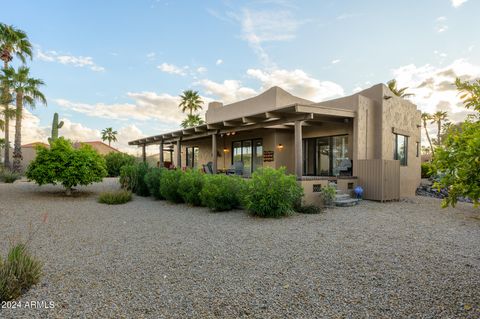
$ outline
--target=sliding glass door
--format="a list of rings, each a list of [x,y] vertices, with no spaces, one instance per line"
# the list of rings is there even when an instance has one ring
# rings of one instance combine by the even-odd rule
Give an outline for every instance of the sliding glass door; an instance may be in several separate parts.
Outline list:
[[[254,171],[258,168],[263,166],[263,144],[262,139],[256,139],[250,140],[236,141],[232,143],[232,165],[236,162],[242,162],[244,175],[248,176]]]
[[[303,174],[307,176],[326,176],[351,175],[351,160],[348,153],[348,135],[343,135],[339,136],[334,136],[303,139]]]

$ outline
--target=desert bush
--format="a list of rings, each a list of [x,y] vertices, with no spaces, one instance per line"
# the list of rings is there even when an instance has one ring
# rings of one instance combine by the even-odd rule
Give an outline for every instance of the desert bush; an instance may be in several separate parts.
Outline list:
[[[421,166],[421,178],[430,178],[433,174],[434,167],[433,164],[429,163],[422,163]]]
[[[17,180],[20,179],[21,175],[20,174],[7,169],[4,169],[0,170],[0,181],[7,183],[13,183]]]
[[[151,195],[152,195],[157,199],[166,199],[161,195],[160,190],[160,186],[162,173],[166,170],[163,168],[151,168],[144,178],[145,183],[147,186]]]
[[[314,205],[301,205],[300,203],[294,207],[294,210],[299,213],[304,214],[318,214],[322,212],[322,209]]]
[[[167,170],[162,173],[160,185],[160,194],[166,199],[172,202],[176,203],[180,203],[184,200],[178,191],[180,179],[183,174],[181,170]]]
[[[145,181],[145,177],[150,170],[151,169],[148,164],[149,163],[143,163],[143,162],[137,164],[137,181],[136,185],[135,194],[141,196],[145,196],[145,197],[150,195],[150,192],[148,186]]]
[[[31,162],[27,170],[26,176],[40,185],[47,184],[60,184],[65,187],[67,195],[70,195],[72,188],[78,185],[88,185],[95,182],[101,182],[103,178],[107,174],[106,170],[105,159],[100,155],[89,145],[83,145],[75,150],[70,142],[61,137],[52,142],[50,149],[38,145],[36,158]]]
[[[138,179],[138,166],[136,165],[126,165],[120,168],[120,177],[119,181],[121,185],[122,188],[134,192],[136,191]]]
[[[202,203],[200,196],[200,193],[203,187],[204,183],[204,174],[197,170],[187,170],[180,178],[178,191],[185,203],[190,204],[194,206],[200,206]]]
[[[333,202],[335,198],[336,192],[336,188],[330,185],[328,185],[326,186],[321,188],[320,192],[320,196],[323,203],[323,205],[328,207],[333,205]]]
[[[107,170],[108,174],[108,176],[112,177],[116,177],[120,176],[120,171],[123,166],[127,165],[131,165],[135,164],[135,157],[131,155],[125,153],[117,152],[110,152],[110,153],[104,156],[106,163]]]
[[[124,189],[120,190],[107,192],[102,192],[99,197],[98,202],[110,205],[123,204],[128,202],[132,200],[132,195],[131,191],[125,190]]]
[[[30,254],[24,244],[17,244],[10,249],[5,260],[0,256],[0,302],[14,299],[20,296],[22,292],[38,282],[42,273],[42,264]]]
[[[242,178],[236,176],[218,175],[205,175],[204,180],[204,184],[200,194],[202,204],[208,207],[213,211],[226,211],[238,207],[240,204],[241,197],[244,181]]]
[[[247,185],[246,191],[244,193],[244,203],[245,207],[251,214],[262,217],[279,217],[291,214],[294,210],[295,204],[300,200],[303,195],[303,190],[297,181],[295,175],[287,175],[284,167],[279,169],[267,168],[259,169],[253,173],[251,181]]]

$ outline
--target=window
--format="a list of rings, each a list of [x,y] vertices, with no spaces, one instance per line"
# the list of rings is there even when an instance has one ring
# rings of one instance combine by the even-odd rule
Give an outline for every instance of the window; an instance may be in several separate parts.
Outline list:
[[[191,147],[186,147],[186,167],[193,168],[197,168],[198,166],[198,158],[199,148],[195,146]]]
[[[341,135],[339,136],[334,136],[303,139],[303,174],[313,176],[335,176],[342,175],[351,176],[352,164],[348,152],[348,135]]]
[[[416,157],[419,157],[420,155],[420,142],[416,142]]]
[[[263,166],[263,143],[262,139],[256,139],[250,140],[236,141],[232,143],[232,165],[236,162],[242,162],[244,166],[244,174],[247,175],[254,171],[258,168]]]
[[[407,166],[408,150],[408,137],[400,134],[395,134],[395,141],[394,158],[395,160],[399,160],[401,166]]]

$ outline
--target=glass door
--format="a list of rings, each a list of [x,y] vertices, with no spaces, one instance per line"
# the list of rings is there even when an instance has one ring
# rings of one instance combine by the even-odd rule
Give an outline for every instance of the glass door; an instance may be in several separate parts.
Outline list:
[[[317,144],[317,150],[316,159],[317,161],[316,174],[322,176],[327,176],[331,175],[330,170],[330,146],[329,139],[330,138],[327,137],[323,138],[319,138],[316,140]]]
[[[256,139],[258,140],[253,140],[253,159],[252,172],[259,168],[263,167],[263,144],[262,139]]]
[[[250,140],[244,140],[246,141],[242,141],[242,158],[244,169],[244,175],[249,176],[252,170],[252,141]]]

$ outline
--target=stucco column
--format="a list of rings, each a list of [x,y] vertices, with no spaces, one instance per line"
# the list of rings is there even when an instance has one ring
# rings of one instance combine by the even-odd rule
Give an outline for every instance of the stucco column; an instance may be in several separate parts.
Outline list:
[[[302,164],[303,162],[302,141],[302,121],[295,121],[294,130],[294,149],[295,169],[295,173],[297,177],[297,178],[301,178],[303,174]]]
[[[213,174],[216,174],[217,172],[217,134],[213,134],[212,137],[212,168]]]
[[[143,144],[142,147],[142,159],[143,163],[146,163],[146,144]]]
[[[180,137],[177,141],[177,168],[181,168],[181,140]]]
[[[159,149],[159,166],[160,168],[164,167],[164,156],[163,151],[164,145],[163,140],[160,140]]]

